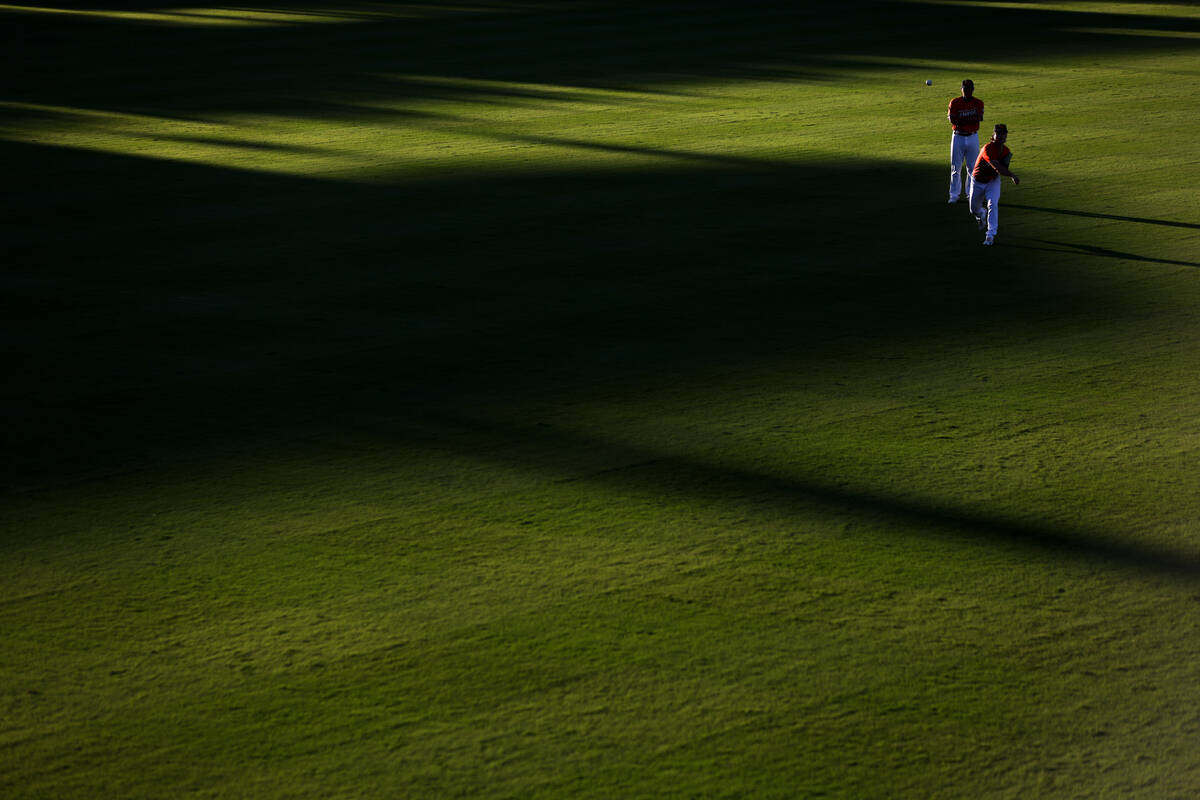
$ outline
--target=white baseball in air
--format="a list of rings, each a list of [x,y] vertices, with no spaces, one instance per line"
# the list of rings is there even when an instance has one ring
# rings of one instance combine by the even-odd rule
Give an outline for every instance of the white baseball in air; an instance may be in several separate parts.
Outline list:
[[[925,85],[930,86],[932,85],[932,80],[927,79],[925,82]]]

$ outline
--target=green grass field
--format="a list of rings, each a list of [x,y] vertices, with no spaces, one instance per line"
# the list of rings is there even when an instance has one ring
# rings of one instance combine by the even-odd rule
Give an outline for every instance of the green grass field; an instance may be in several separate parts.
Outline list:
[[[60,3],[0,5],[3,381],[0,483],[0,796],[7,798],[1195,798],[1200,784],[1200,169],[1190,125],[1200,102],[1200,9],[1183,2],[514,2],[183,7],[152,2]],[[972,77],[992,123],[1007,122],[1021,186],[1004,185],[997,246],[986,249],[964,205],[948,206],[948,100]]]

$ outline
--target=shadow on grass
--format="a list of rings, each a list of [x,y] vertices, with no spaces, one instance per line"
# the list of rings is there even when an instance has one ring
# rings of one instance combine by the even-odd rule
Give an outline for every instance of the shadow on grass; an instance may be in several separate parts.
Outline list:
[[[13,76],[1,99],[47,107],[104,109],[186,119],[224,112],[301,116],[321,114],[322,104],[470,99],[509,102],[542,91],[522,84],[638,89],[742,78],[820,81],[854,67],[856,59],[846,53],[871,53],[873,68],[881,58],[923,58],[932,53],[948,62],[1013,61],[1023,56],[1090,54],[1100,45],[1108,52],[1178,48],[1178,42],[1155,36],[1108,37],[1076,29],[1082,24],[1099,28],[1195,33],[1200,23],[1167,15],[1103,14],[974,3],[954,7],[883,0],[782,3],[769,0],[635,3],[623,0],[561,1],[535,4],[496,2],[466,9],[456,4],[373,3],[351,23],[265,26],[160,26],[125,18],[100,18],[8,10],[3,16],[12,21],[0,64]],[[1022,31],[1019,39],[963,37],[961,31],[1000,28]],[[128,2],[118,7],[133,10],[180,8],[179,4]],[[12,122],[47,110],[11,108],[5,114]],[[252,3],[254,9],[292,11],[293,3]],[[91,9],[112,9],[111,3],[37,4]],[[354,16],[354,4],[331,7]]]
[[[1135,223],[1192,229],[1200,229],[1200,224],[1194,223],[1165,220],[1161,220],[1102,213],[1050,208],[1011,203],[1005,203],[1005,207],[1055,214]]]
[[[1039,247],[1017,244],[1008,246],[1017,248],[1045,252],[1089,255],[1104,258],[1137,261],[1148,263],[1193,267],[1200,267],[1200,262],[1157,258],[1134,254],[1091,245],[1034,239],[1031,240],[1050,247]]]
[[[510,136],[512,141],[647,156],[673,163],[626,171],[560,170],[526,175],[478,174],[414,183],[321,181],[11,143],[3,144],[6,221],[4,314],[9,326],[0,481],[12,487],[287,443],[303,436],[369,429],[378,421],[450,408],[468,411],[565,387],[585,395],[592,383],[632,381],[645,374],[682,374],[711,363],[787,357],[799,366],[839,344],[889,355],[908,340],[963,337],[1051,315],[1060,321],[1097,302],[1095,286],[1054,284],[1034,262],[997,256],[985,268],[971,262],[979,243],[970,225],[930,221],[944,210],[942,171],[869,162],[796,165],[549,137]],[[506,13],[267,28],[148,28],[129,22],[19,14],[23,35],[3,56],[21,69],[3,99],[37,108],[10,108],[4,124],[11,130],[93,109],[197,120],[219,112],[279,113],[315,120],[347,112],[434,116],[418,110],[362,110],[363,101],[458,100],[513,102],[546,94],[499,84],[530,83],[657,91],[660,86],[746,77],[809,80],[855,64],[844,51],[899,58],[932,52],[947,60],[1014,56],[1009,42],[983,46],[960,33],[998,21],[1023,33],[1025,52],[1087,50],[1096,37],[1062,30],[1079,15],[970,6],[954,10],[901,3],[707,3],[499,5]],[[1164,572],[1178,559],[1087,542],[1088,537],[909,502],[682,461],[671,470],[793,502],[797,498],[1118,560],[1123,557]],[[878,214],[880,178],[893,188],[887,215]],[[1122,15],[1088,15],[1089,24],[1131,23]],[[1129,49],[1168,45],[1131,37]]]
[[[493,420],[444,419],[446,430],[464,430],[493,444],[507,441],[513,450],[529,453],[532,446],[550,455],[565,452],[589,452],[599,461],[620,465],[570,479],[616,487],[622,491],[661,497],[702,495],[735,506],[760,508],[764,506],[796,512],[797,519],[805,518],[800,512],[844,514],[864,521],[879,521],[885,529],[894,525],[904,526],[910,535],[934,536],[966,543],[1014,545],[1041,555],[1095,563],[1107,569],[1151,574],[1192,583],[1200,580],[1200,552],[1132,544],[1119,532],[1105,532],[1036,520],[1007,518],[976,509],[956,507],[931,500],[890,495],[876,491],[858,490],[816,479],[774,475],[688,457],[668,456],[631,446],[616,444],[548,427],[524,428]]]
[[[1084,309],[1098,300],[1087,285],[1059,286],[1035,265],[997,259],[985,270],[969,262],[978,247],[972,226],[931,222],[929,205],[941,214],[939,171],[887,166],[891,180],[908,191],[886,217],[871,214],[880,164],[785,166],[674,156],[654,169],[479,175],[421,183],[369,184],[313,180],[26,145],[7,145],[3,165],[18,206],[10,210],[9,264],[4,306],[12,347],[5,392],[5,484],[21,486],[40,473],[113,469],[229,446],[452,405],[469,407],[546,390],[726,362],[785,357],[802,361],[847,340],[888,352],[894,339],[955,336],[1048,313],[1066,317],[1074,294]]]

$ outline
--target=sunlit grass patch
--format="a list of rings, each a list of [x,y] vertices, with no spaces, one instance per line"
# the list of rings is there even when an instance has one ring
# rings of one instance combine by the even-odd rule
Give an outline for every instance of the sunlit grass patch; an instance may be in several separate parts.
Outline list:
[[[1200,32],[1194,31],[1165,30],[1137,28],[1078,27],[1065,29],[1069,31],[1104,36],[1135,37],[1190,39],[1200,39]]]
[[[364,23],[376,19],[426,18],[436,15],[463,13],[475,14],[502,13],[515,7],[506,3],[459,5],[449,3],[423,4],[391,3],[351,3],[328,7],[283,7],[279,9],[270,9],[259,6],[177,7],[137,10],[67,8],[51,6],[0,4],[0,14],[11,13],[71,16],[85,18],[174,26],[205,27],[259,27]],[[518,3],[517,8],[527,7]]]
[[[895,2],[931,5],[954,6],[968,6],[998,10],[1069,12],[1073,14],[1096,15],[1127,15],[1137,17],[1152,17],[1164,19],[1200,19],[1200,10],[1193,3],[1161,3],[1117,0],[1113,2],[1079,2],[1072,0],[1065,2],[1027,2],[1020,0],[1009,2],[1002,0],[897,0]]]
[[[836,116],[854,105],[875,102],[864,93],[832,95],[804,83],[784,92],[773,82],[688,86],[684,95],[667,86],[662,91],[473,80],[433,76],[398,76],[387,80],[396,93],[381,91],[359,100],[313,101],[321,116],[210,113],[201,118],[155,117],[147,114],[15,103],[6,106],[24,115],[23,126],[4,131],[13,140],[133,156],[306,176],[395,179],[439,169],[537,171],[552,167],[635,169],[690,161],[713,166],[802,159],[844,147],[853,137],[836,130]]]

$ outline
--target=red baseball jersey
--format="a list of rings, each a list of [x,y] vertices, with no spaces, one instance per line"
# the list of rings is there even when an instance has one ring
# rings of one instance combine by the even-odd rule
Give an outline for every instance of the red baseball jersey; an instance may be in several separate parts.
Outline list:
[[[948,115],[956,131],[967,134],[977,132],[984,115],[984,102],[975,96],[968,98],[960,96],[952,99],[949,104]]]
[[[1009,147],[990,141],[981,149],[972,173],[973,180],[979,183],[987,183],[1000,175],[991,165],[997,163],[1007,167],[1011,160],[1012,154]]]

